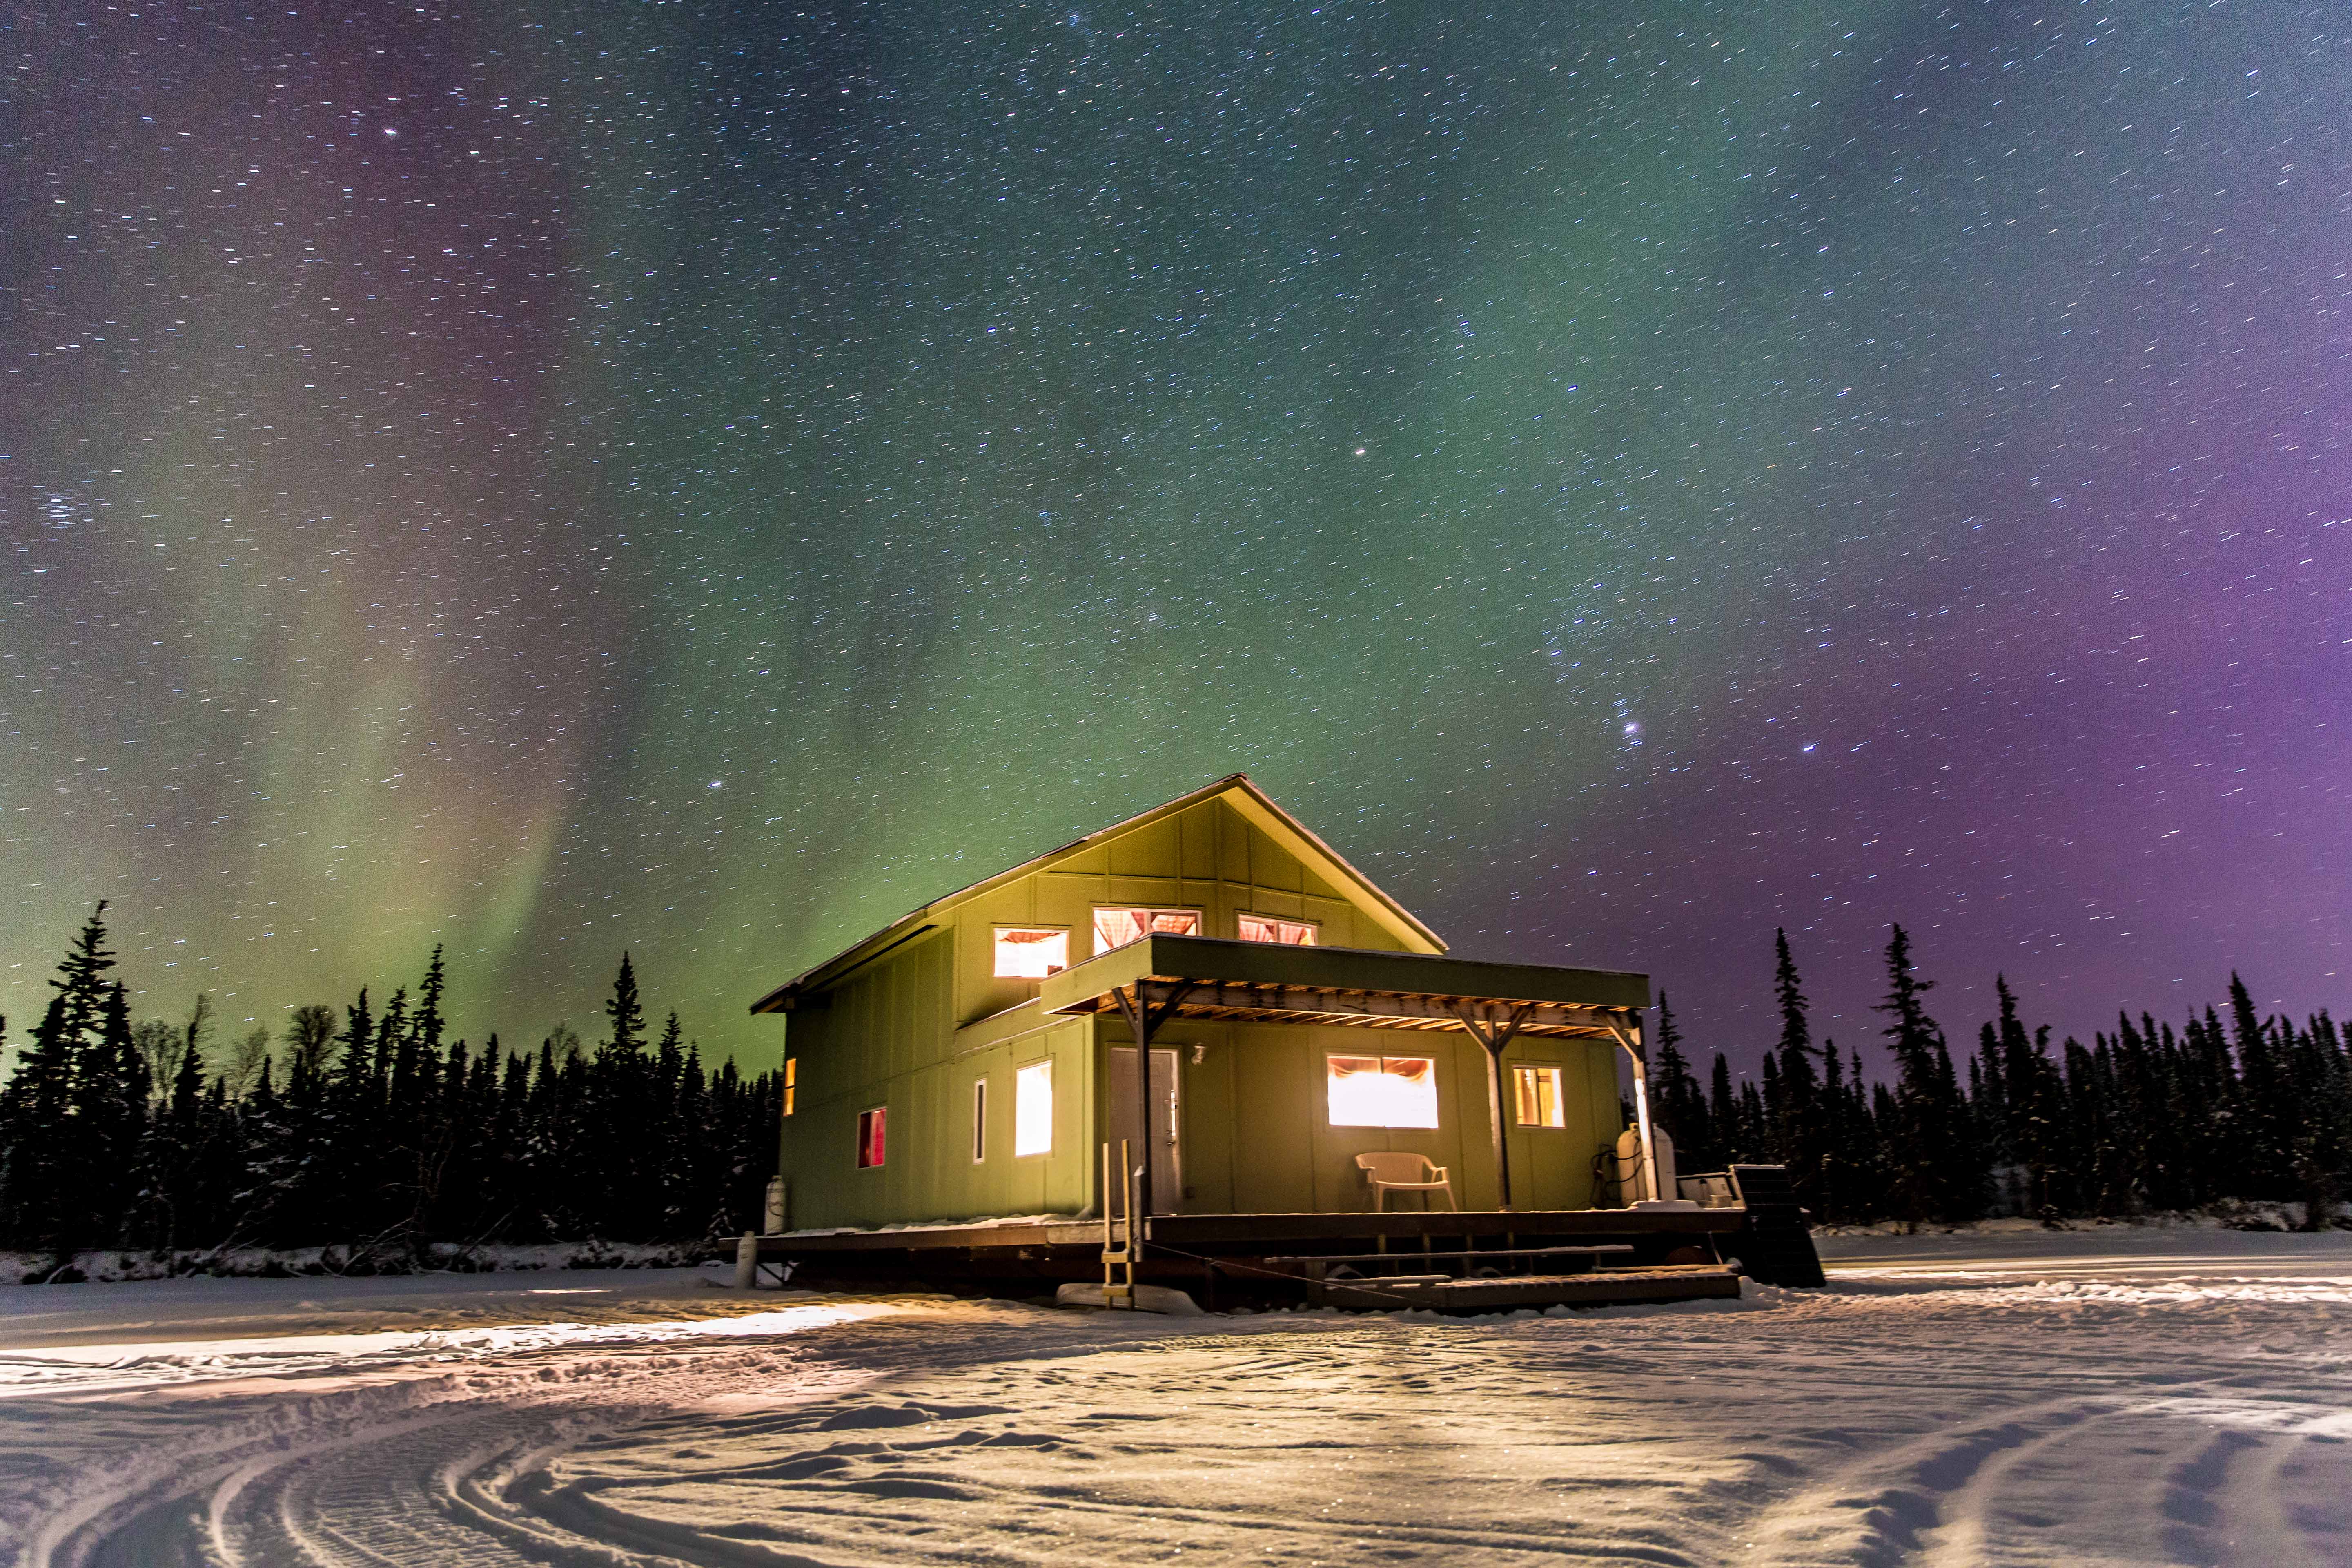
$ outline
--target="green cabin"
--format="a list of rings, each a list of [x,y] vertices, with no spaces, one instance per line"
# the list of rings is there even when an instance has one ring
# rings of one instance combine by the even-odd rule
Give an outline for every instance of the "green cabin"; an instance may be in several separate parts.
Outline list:
[[[931,902],[760,998],[753,1013],[781,1015],[787,1033],[780,1167],[785,1208],[770,1228],[833,1229],[1102,1213],[1109,1149],[1127,1149],[1146,1214],[1338,1213],[1451,1200],[1458,1208],[1573,1210],[1622,1201],[1596,1169],[1623,1131],[1617,1060],[1639,1056],[1639,1013],[1650,1004],[1646,975],[1454,960],[1434,933],[1239,773]],[[1416,1153],[1444,1175],[1444,1193],[1376,1193],[1358,1155]],[[1138,1034],[1147,1043],[1149,1072],[1138,1080]]]

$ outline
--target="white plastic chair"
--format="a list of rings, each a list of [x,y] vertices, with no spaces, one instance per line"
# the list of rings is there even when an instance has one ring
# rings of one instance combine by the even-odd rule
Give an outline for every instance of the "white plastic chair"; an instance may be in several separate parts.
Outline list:
[[[1392,1191],[1444,1192],[1450,1208],[1458,1212],[1458,1205],[1450,1184],[1447,1168],[1437,1166],[1424,1155],[1415,1152],[1381,1152],[1359,1154],[1355,1160],[1373,1191],[1376,1212],[1385,1212],[1386,1195]]]

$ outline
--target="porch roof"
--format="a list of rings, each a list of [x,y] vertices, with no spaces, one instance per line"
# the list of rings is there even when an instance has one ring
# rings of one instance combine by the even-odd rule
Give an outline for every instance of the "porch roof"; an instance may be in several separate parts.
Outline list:
[[[1512,964],[1370,950],[1295,946],[1154,933],[1086,961],[1043,981],[1039,1006],[1048,1014],[1078,1015],[1120,1010],[1122,991],[1162,1005],[1173,1000],[1173,1016],[1403,1030],[1479,1032],[1468,1020],[1488,1028],[1517,1018],[1517,1034],[1572,1037],[1610,1037],[1622,1013],[1650,1005],[1648,976],[1640,973],[1548,965]]]

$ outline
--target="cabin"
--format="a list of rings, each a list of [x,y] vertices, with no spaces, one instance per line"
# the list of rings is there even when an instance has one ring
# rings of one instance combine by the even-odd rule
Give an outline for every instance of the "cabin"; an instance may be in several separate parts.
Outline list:
[[[1387,1202],[1451,1202],[1460,1209],[1583,1209],[1619,1200],[1598,1158],[1623,1131],[1618,1069],[1650,1000],[1647,977],[1631,973],[1451,960],[1440,937],[1238,773],[926,905],[761,997],[751,1010],[785,1020],[787,1099],[779,1162],[792,1228],[857,1227],[1100,1212],[1103,1145],[1128,1144],[1150,1194],[1141,1213],[1347,1212],[1375,1206],[1360,1154],[1396,1151],[1425,1156],[1451,1190]],[[1137,1082],[1138,1027],[1150,1034],[1149,1085]]]
[[[1650,984],[1640,973],[1456,959],[1437,935],[1242,774],[1234,774],[928,904],[759,997],[751,1012],[779,1017],[786,1031],[779,1167],[764,1230],[741,1238],[739,1281],[770,1263],[845,1278],[1075,1284],[1098,1269],[1107,1303],[1134,1305],[1154,1278],[1210,1293],[1295,1285],[1313,1302],[1433,1305],[1440,1310],[1737,1293],[1725,1238],[1770,1283],[1820,1284],[1819,1262],[1778,1168],[1750,1167],[1677,1182],[1665,1132],[1650,1125],[1640,1040]],[[1620,1099],[1621,1063],[1631,1068],[1633,1126]]]

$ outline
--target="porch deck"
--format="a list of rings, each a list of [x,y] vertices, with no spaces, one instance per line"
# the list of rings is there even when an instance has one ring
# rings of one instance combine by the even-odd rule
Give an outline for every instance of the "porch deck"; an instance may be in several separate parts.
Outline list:
[[[1798,1220],[1801,1257],[1791,1257],[1763,1206],[1716,1208],[1158,1215],[1144,1223],[1137,1279],[1191,1291],[1204,1307],[1298,1300],[1383,1310],[1408,1305],[1444,1311],[1493,1310],[1525,1305],[1601,1304],[1737,1295],[1739,1272],[1773,1284],[1819,1284],[1818,1264]],[[749,1238],[759,1262],[800,1281],[868,1289],[911,1285],[1019,1296],[1043,1293],[1057,1284],[1101,1279],[1105,1230],[1100,1219],[923,1226],[889,1230],[784,1233]],[[1590,1265],[1564,1272],[1561,1256],[1582,1251]]]

